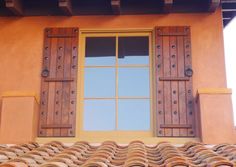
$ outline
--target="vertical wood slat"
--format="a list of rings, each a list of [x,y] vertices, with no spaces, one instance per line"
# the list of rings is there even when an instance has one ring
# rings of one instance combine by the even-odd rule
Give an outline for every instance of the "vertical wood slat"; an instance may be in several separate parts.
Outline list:
[[[156,68],[157,104],[156,110],[157,108],[157,132],[158,136],[176,136],[191,137],[195,135],[194,126],[193,98],[192,93],[192,77],[189,77],[189,80],[159,80],[160,77],[173,78],[178,78],[185,77],[185,71],[187,68],[191,68],[191,50],[190,31],[190,27],[156,27],[156,57],[155,64]],[[177,36],[172,34],[184,34]],[[171,126],[169,125],[182,125],[180,126]],[[164,134],[161,133],[164,127]],[[159,113],[163,112],[163,116]],[[165,36],[161,35],[165,33]],[[191,125],[186,127],[185,125]]]
[[[63,82],[65,83],[61,84],[63,85],[63,93],[62,106],[62,110],[61,123],[64,124],[68,124],[69,122],[69,113],[71,100],[70,99],[70,83]],[[65,38],[65,50],[64,65],[63,70],[64,68],[63,74],[64,78],[70,78],[71,68],[70,69],[71,63],[70,64],[71,58],[71,38],[67,38],[66,40]],[[68,136],[69,132],[68,129],[61,129],[61,136]],[[72,33],[72,29],[67,29],[65,33],[67,34],[71,34]]]
[[[76,69],[77,62],[77,58],[78,32],[78,28],[51,28],[45,30],[44,53],[44,58],[42,69],[49,69],[49,77],[42,77],[41,92],[41,99],[40,112],[41,110],[39,125],[39,136],[68,137],[75,135],[75,121],[76,99],[76,89],[77,67]],[[73,81],[69,82],[58,81],[46,82],[46,78],[59,78],[61,79],[66,78],[70,78],[73,77],[74,79]],[[71,95],[71,90],[73,90],[73,94]],[[63,126],[65,125],[73,125],[71,126]],[[73,107],[73,112],[70,111]]]
[[[178,107],[179,103],[178,96],[179,92],[178,91],[178,81],[172,81],[171,84],[171,106],[172,124],[179,124],[179,114]],[[178,75],[178,66],[177,61],[178,57],[177,52],[177,37],[175,36],[170,36],[170,63],[171,73],[171,77],[177,77]],[[179,130],[180,129],[177,128],[173,129],[173,136],[179,136]],[[176,32],[177,28],[175,27],[171,27],[170,30],[170,32]]]
[[[171,100],[170,102],[171,96],[171,83],[170,81],[166,81],[165,83],[164,81],[164,100],[161,101],[164,103],[165,123],[166,124],[170,124],[172,123],[171,112]],[[171,77],[170,61],[170,37],[168,36],[164,36],[163,39],[163,69],[164,73],[163,73],[165,77]],[[168,128],[165,128],[165,136],[172,136],[172,129]],[[163,30],[164,33],[168,33],[169,31],[169,27],[164,29]]]
[[[186,82],[179,82],[178,85],[178,91],[183,93],[179,93],[178,95],[179,101],[179,118],[180,124],[187,124],[186,105],[186,95],[185,88]],[[184,36],[180,36],[177,38],[178,48],[178,76],[180,77],[184,77],[185,65],[184,45]],[[187,136],[187,129],[182,128],[181,127],[179,136]],[[185,31],[184,30],[184,27],[178,27],[178,31],[181,32]]]
[[[163,69],[163,38],[156,38],[156,50],[155,63],[155,67],[156,73],[155,75],[157,88],[156,89],[156,98],[159,99],[164,99],[164,86],[163,82],[159,82],[158,79],[160,77],[164,76],[163,73],[164,72]],[[164,105],[163,101],[159,100],[158,100],[156,104],[156,108],[157,112],[156,113],[156,122],[160,124],[164,124]],[[155,133],[159,136],[164,136],[164,128],[162,128],[159,126],[157,126],[157,133]],[[156,35],[160,30],[162,33],[163,29],[161,28],[157,28],[156,31]]]
[[[71,73],[71,77],[73,78],[77,78],[77,72],[78,66],[77,68],[78,56],[78,28],[74,28],[72,32],[76,34],[76,38],[72,38],[71,44],[72,48],[71,54],[71,68],[72,66]],[[76,95],[77,85],[77,80],[74,80],[76,81],[70,83],[70,95],[71,101],[75,101],[73,102],[75,103],[71,104],[69,114],[70,114],[69,121],[70,124],[75,125],[76,123],[76,119],[75,115],[76,111],[76,105],[77,99]],[[70,132],[69,133],[70,136],[75,136],[75,126],[72,126],[72,128]]]
[[[55,92],[56,84],[55,82],[51,82],[49,83],[48,96],[48,103],[47,120],[47,124],[52,124],[54,122],[55,108]],[[50,78],[56,78],[56,70],[57,52],[57,47],[58,39],[56,38],[52,38],[51,41],[51,57],[50,61],[49,74]],[[53,136],[53,129],[47,129],[47,136]],[[54,33],[58,33],[58,29],[52,29],[51,31]]]
[[[41,95],[40,109],[39,131],[39,136],[46,136],[46,130],[44,129],[42,129],[42,125],[46,124],[47,119],[47,115],[48,97],[48,93],[49,83],[45,83],[43,82],[45,81],[41,80]],[[44,34],[44,39],[43,56],[43,63],[42,68],[45,69],[49,69],[50,65],[51,53],[51,40],[50,38],[46,38],[47,34],[49,30],[50,29],[45,29]]]
[[[55,67],[56,69],[56,78],[63,78],[63,72],[64,56],[64,52],[65,48],[64,43],[65,43],[63,38],[57,38],[57,51],[56,62],[57,62]],[[60,124],[61,120],[62,110],[62,90],[63,90],[62,86],[62,82],[56,82],[55,95],[55,104],[54,119],[54,124]],[[53,136],[60,136],[61,134],[61,130],[59,129],[54,129],[53,132]],[[65,34],[64,29],[59,29],[58,32],[60,34]]]
[[[188,129],[188,136],[195,136],[195,132],[194,115],[195,114],[194,111],[193,101],[192,86],[192,76],[188,82],[186,82],[186,100],[187,108],[186,112],[187,116],[187,123],[193,125],[193,128]],[[189,27],[185,27],[184,31],[187,33],[188,33],[188,35],[184,37],[184,41],[185,55],[185,69],[192,68],[192,64],[191,45],[190,33],[190,29]]]

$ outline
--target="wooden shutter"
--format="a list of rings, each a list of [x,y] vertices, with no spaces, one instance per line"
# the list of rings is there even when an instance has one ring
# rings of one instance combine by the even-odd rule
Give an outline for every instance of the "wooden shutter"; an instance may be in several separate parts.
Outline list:
[[[41,79],[41,92],[40,109],[39,132],[39,136],[43,137],[47,137],[51,136],[56,137],[63,137],[75,136],[75,129],[76,107],[76,86],[77,76],[78,44],[78,28],[46,28],[44,34],[43,62],[42,68]]]
[[[193,101],[192,88],[192,77],[191,50],[190,27],[156,27],[156,54],[155,58],[156,84],[156,95],[157,99],[156,103],[157,107],[156,108],[157,128],[156,128],[158,136],[176,136],[191,137],[195,136],[195,125]]]

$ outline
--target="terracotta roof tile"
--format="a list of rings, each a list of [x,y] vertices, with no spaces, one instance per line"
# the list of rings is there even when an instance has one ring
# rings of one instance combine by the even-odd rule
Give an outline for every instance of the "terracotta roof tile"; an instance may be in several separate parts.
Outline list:
[[[167,142],[162,142],[152,146],[146,145],[140,141],[134,141],[124,146],[111,141],[107,141],[98,146],[91,145],[87,142],[75,142],[72,146],[68,147],[62,143],[55,141],[50,142],[41,146],[36,143],[31,143],[7,147],[8,146],[0,146],[0,167],[75,167],[79,166],[84,167],[129,167],[134,166],[141,167],[163,167],[186,166],[197,167],[236,166],[236,146],[228,144],[220,144],[210,148],[202,143],[193,142],[189,142],[180,147],[177,147]]]

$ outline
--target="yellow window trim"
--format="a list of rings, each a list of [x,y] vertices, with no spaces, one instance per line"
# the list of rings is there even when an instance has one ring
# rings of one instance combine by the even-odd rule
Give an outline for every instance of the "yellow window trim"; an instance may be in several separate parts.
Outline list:
[[[117,37],[126,36],[124,37],[131,36],[148,36],[149,38],[149,53],[150,64],[148,65],[150,72],[150,89],[152,88],[152,60],[153,50],[152,52],[153,36],[152,38],[153,29],[145,30],[90,30],[85,30],[81,29],[80,31],[80,35],[79,44],[80,44],[79,57],[78,63],[79,67],[78,74],[79,78],[77,88],[78,92],[77,97],[78,101],[77,102],[77,115],[76,128],[77,130],[76,137],[80,138],[82,137],[86,139],[87,138],[91,138],[92,136],[96,136],[96,138],[109,138],[120,136],[118,137],[136,138],[141,136],[146,138],[147,137],[152,137],[154,136],[153,125],[153,113],[152,115],[153,109],[153,100],[152,102],[153,96],[153,92],[154,91],[150,90],[150,94],[151,111],[150,117],[150,130],[148,131],[117,131],[119,130],[113,131],[84,131],[83,128],[83,103],[84,99],[83,95],[84,85],[84,71],[85,43],[85,38],[88,37]],[[116,48],[116,54],[118,54],[118,50]]]

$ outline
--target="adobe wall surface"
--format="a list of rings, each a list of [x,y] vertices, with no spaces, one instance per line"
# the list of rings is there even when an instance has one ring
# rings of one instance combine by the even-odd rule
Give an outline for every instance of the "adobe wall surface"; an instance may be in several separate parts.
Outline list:
[[[3,92],[14,91],[32,92],[39,96],[40,88],[40,77],[42,60],[43,36],[44,28],[49,27],[78,27],[81,29],[116,29],[139,28],[153,28],[156,26],[191,26],[192,58],[193,69],[194,73],[193,78],[193,85],[194,95],[196,95],[199,88],[226,88],[226,81],[223,44],[223,32],[221,11],[219,8],[215,13],[193,14],[179,14],[157,15],[139,15],[105,16],[85,16],[63,17],[55,17],[51,16],[43,17],[0,17],[0,102]],[[229,104],[220,104],[224,106]],[[225,111],[229,113],[233,111]],[[214,119],[213,117],[208,119]]]

